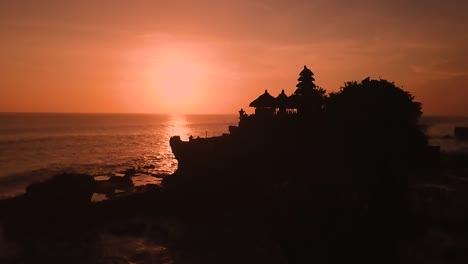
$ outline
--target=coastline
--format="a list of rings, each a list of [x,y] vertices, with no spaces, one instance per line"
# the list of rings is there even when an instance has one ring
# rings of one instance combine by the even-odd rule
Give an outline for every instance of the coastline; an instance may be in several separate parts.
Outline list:
[[[305,65],[299,76],[296,93],[288,96],[283,92],[275,98],[266,91],[249,105],[255,108],[255,114],[249,115],[240,109],[238,126],[229,126],[229,132],[217,136],[191,137],[186,142],[179,135],[168,138],[170,150],[177,161],[177,170],[158,182],[152,174],[142,174],[142,168],[128,168],[120,173],[98,176],[86,174],[64,173],[28,186],[24,195],[0,201],[0,210],[5,239],[20,246],[19,254],[4,261],[27,263],[41,262],[54,263],[153,263],[342,263],[346,261],[358,261],[362,263],[416,263],[420,261],[459,261],[468,259],[464,249],[468,248],[468,229],[464,228],[468,213],[467,184],[468,154],[440,152],[440,146],[430,145],[427,136],[418,121],[422,113],[420,102],[414,102],[411,95],[388,81],[365,79],[360,82],[350,82],[339,92],[325,96],[325,90],[315,85],[312,72]],[[127,251],[120,243],[131,245]]]
[[[228,250],[216,244],[222,236],[237,242],[253,232],[259,236],[242,247],[243,253],[238,253],[239,261],[241,257],[254,259],[260,257],[250,250],[259,246],[271,253],[263,253],[274,263],[283,263],[285,253],[278,253],[274,238],[267,238],[263,220],[278,209],[267,200],[268,196],[258,196],[254,200],[247,192],[240,196],[221,195],[219,191],[207,189],[213,187],[216,183],[210,186],[181,189],[179,183],[140,186],[101,202],[84,202],[81,206],[73,205],[72,215],[78,217],[79,221],[68,218],[61,208],[70,206],[68,199],[52,202],[45,196],[48,208],[52,205],[54,209],[43,211],[37,208],[37,202],[44,198],[35,197],[34,208],[18,204],[25,196],[8,199],[14,203],[6,206],[4,199],[0,205],[3,219],[17,219],[10,223],[9,234],[15,252],[18,246],[27,241],[49,243],[51,247],[65,237],[53,237],[67,229],[66,239],[72,241],[86,239],[101,241],[101,245],[93,244],[94,249],[82,248],[73,241],[68,245],[70,250],[83,250],[86,255],[104,259],[108,257],[97,253],[90,254],[90,250],[112,251],[116,254],[118,241],[126,241],[131,245],[139,245],[147,250],[137,250],[128,255],[115,257],[122,260],[139,259],[148,261],[156,256],[161,257],[163,263],[173,263],[177,260],[198,259],[200,252],[192,250],[219,250],[218,254],[227,257],[233,249],[240,250],[237,246],[231,245],[232,249]],[[422,219],[422,214],[418,218],[418,227],[424,226],[422,233],[412,238],[412,243],[419,244],[433,236],[443,236],[446,241],[456,241],[455,248],[468,244],[465,238],[452,232],[466,219],[467,215],[460,215],[460,206],[466,207],[465,198],[456,193],[466,193],[468,186],[460,183],[467,183],[465,164],[468,164],[468,155],[458,156],[442,156],[443,163],[437,167],[421,172],[413,193],[414,212],[423,213],[429,218]],[[185,177],[191,171],[179,172],[166,176],[168,180],[172,177]],[[46,212],[42,222],[33,225],[28,219],[32,217],[37,222],[37,217]],[[52,217],[63,223],[57,227],[55,223],[47,223]],[[436,207],[432,204],[423,204],[435,198],[431,203],[442,203]],[[59,258],[63,260],[74,256],[65,254]],[[66,192],[67,186],[54,186]],[[52,253],[45,250],[38,254],[46,255]],[[428,254],[423,247],[418,254]],[[2,256],[5,261],[13,258]],[[191,175],[196,178],[203,175]],[[120,183],[114,181],[115,187]],[[450,206],[444,208],[448,201]],[[439,196],[443,193],[450,196]],[[448,229],[444,228],[448,225],[452,226]],[[446,211],[441,215],[440,210]],[[258,221],[251,222],[252,218]],[[48,189],[47,194],[53,189]]]

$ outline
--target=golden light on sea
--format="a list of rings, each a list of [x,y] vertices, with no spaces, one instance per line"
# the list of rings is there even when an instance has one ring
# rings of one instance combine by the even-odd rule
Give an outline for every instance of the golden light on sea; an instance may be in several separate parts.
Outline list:
[[[175,115],[171,116],[171,123],[169,127],[168,126],[169,131],[167,132],[171,137],[174,136],[180,136],[182,140],[188,140],[189,136],[192,135],[192,131],[188,126],[188,124],[184,115]]]

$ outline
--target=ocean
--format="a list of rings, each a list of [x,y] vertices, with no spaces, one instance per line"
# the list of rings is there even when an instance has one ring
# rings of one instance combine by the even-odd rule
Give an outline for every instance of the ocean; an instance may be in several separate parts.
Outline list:
[[[63,172],[85,173],[97,176],[117,174],[129,168],[137,168],[147,177],[140,178],[141,183],[157,183],[156,179],[173,173],[178,167],[169,145],[169,136],[178,135],[185,141],[191,135],[195,137],[210,137],[228,133],[228,125],[236,125],[238,121],[237,115],[169,115],[147,114],[60,114],[28,113],[0,113],[0,198],[7,197],[23,193],[26,186],[31,183],[43,180],[53,175]],[[426,124],[431,144],[441,146],[442,151],[459,151],[468,152],[468,143],[458,141],[448,136],[453,135],[454,126],[468,126],[468,117],[431,117],[422,117],[422,123]]]
[[[144,182],[156,181],[154,176],[162,176],[172,174],[177,168],[177,162],[172,153],[169,143],[169,138],[174,135],[180,135],[183,140],[187,140],[190,135],[197,137],[206,137],[217,136],[228,132],[229,125],[236,125],[238,121],[237,115],[169,115],[147,114],[64,114],[22,113],[0,113],[0,198],[12,196],[23,193],[25,188],[28,184],[46,179],[53,175],[64,172],[86,173],[96,176],[116,174],[130,168],[139,168],[147,177],[139,178]]]

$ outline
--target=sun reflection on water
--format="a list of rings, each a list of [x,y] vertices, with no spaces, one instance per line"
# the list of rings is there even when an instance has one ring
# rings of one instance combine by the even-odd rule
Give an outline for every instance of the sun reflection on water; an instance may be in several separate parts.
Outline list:
[[[173,154],[169,142],[170,137],[175,136],[180,136],[182,140],[188,140],[190,136],[193,133],[189,126],[189,124],[187,121],[186,116],[182,115],[171,115],[166,125],[164,136],[163,145],[161,146],[159,154],[161,157],[158,162],[159,166],[159,170],[171,174],[177,169],[178,163]]]
[[[170,130],[168,134],[172,137],[173,136],[180,136],[182,140],[188,140],[192,132],[188,125],[187,120],[186,122],[186,117],[182,115],[175,115],[171,116],[171,123]]]

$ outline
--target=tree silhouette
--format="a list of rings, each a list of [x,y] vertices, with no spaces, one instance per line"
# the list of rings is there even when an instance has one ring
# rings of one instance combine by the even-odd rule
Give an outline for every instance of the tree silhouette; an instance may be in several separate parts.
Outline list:
[[[358,194],[357,205],[364,211],[363,218],[355,217],[365,222],[365,228],[368,233],[362,240],[366,241],[369,252],[379,252],[376,257],[387,249],[395,247],[398,239],[394,235],[407,228],[409,196],[409,178],[420,165],[427,150],[427,138],[419,122],[422,112],[422,104],[414,100],[414,96],[393,83],[383,79],[374,80],[369,77],[359,82],[355,81],[347,82],[338,92],[330,93],[325,100],[325,113],[330,126],[330,138],[334,145],[333,151],[336,163],[345,168],[350,173],[343,178],[349,179],[349,189]]]
[[[345,86],[341,88],[339,92],[331,93],[327,104],[327,110],[333,113],[345,114],[348,118],[360,116],[359,120],[365,120],[361,117],[366,117],[365,121],[370,122],[374,124],[379,123],[384,124],[388,126],[389,122],[408,125],[417,123],[422,113],[422,104],[414,101],[414,97],[408,92],[398,87],[393,83],[383,79],[377,80],[372,80],[368,77],[359,83],[355,81],[345,83]]]
[[[330,93],[326,100],[325,109],[331,122],[336,128],[336,132],[345,140],[344,144],[354,148],[358,147],[362,150],[371,151],[375,153],[384,153],[387,159],[389,155],[394,159],[411,163],[415,162],[427,146],[427,138],[419,121],[422,111],[422,103],[414,101],[414,96],[393,83],[383,79],[373,80],[368,77],[360,82],[347,82],[338,92]]]

